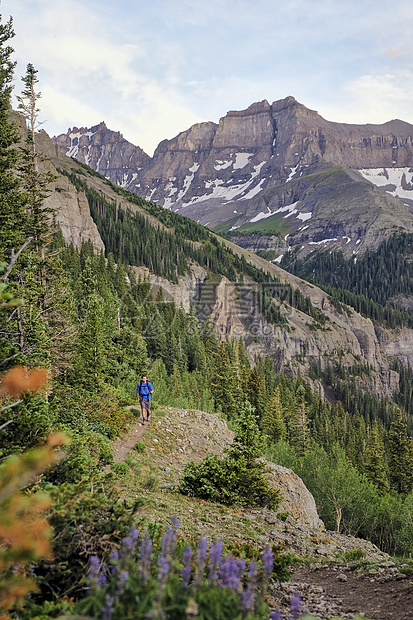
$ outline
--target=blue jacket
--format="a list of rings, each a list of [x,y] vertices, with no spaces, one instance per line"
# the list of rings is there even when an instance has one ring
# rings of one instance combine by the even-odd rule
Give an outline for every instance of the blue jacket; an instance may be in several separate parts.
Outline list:
[[[151,400],[151,396],[150,391],[154,391],[152,384],[148,381],[147,380],[144,384],[140,381],[138,384],[137,389],[137,393],[140,398],[142,398],[142,397],[146,399]]]

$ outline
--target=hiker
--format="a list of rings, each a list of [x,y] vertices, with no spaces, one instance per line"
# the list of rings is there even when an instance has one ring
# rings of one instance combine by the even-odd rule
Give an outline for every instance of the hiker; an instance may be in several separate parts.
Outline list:
[[[149,422],[149,418],[151,411],[151,395],[154,391],[152,384],[148,381],[145,375],[142,375],[141,381],[138,383],[137,390],[137,396],[140,403],[142,419],[142,425],[147,421]],[[146,412],[146,418],[145,415],[145,410]]]

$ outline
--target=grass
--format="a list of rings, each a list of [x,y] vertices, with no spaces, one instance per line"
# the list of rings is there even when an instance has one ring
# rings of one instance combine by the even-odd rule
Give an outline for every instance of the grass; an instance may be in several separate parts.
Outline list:
[[[243,225],[239,228],[231,232],[231,236],[244,235],[253,233],[274,235],[282,239],[288,231],[289,227],[289,223],[285,221],[282,214],[277,214],[256,222],[249,222]]]

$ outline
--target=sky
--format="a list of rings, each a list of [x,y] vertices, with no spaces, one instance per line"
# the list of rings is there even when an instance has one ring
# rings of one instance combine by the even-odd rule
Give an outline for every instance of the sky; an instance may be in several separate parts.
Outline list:
[[[142,148],[150,155],[162,140],[172,138],[195,123],[209,121],[217,122],[230,110],[243,110],[256,101],[267,100],[271,103],[290,95],[328,120],[349,123],[379,123],[398,118],[413,124],[413,1],[406,0],[282,0],[0,0],[0,12],[3,24],[12,16],[15,35],[10,44],[15,51],[12,57],[16,62],[14,96],[20,92],[27,64],[32,63],[38,72],[42,128],[51,136],[66,132],[69,128],[94,126],[104,120],[109,129],[121,132],[125,139]]]

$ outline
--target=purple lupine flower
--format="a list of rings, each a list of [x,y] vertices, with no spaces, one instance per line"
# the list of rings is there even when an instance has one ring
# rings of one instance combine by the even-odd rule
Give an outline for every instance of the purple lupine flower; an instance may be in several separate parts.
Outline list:
[[[209,557],[210,557],[210,562],[208,580],[208,584],[215,584],[217,580],[217,574],[222,555],[223,545],[222,540],[218,539],[211,545]]]
[[[266,581],[267,580],[269,579],[272,573],[274,563],[273,554],[271,548],[267,546],[264,551],[263,554],[262,558],[263,570]]]
[[[219,568],[219,585],[224,588],[227,587],[231,588],[238,593],[241,585],[241,578],[245,568],[245,561],[241,560],[235,560],[233,556],[229,556],[224,558]]]
[[[105,606],[102,611],[102,620],[110,620],[111,618],[114,607],[115,598],[107,594],[105,598]]]
[[[191,561],[192,563],[192,551],[191,547],[187,546],[184,551],[182,559],[183,564],[182,575],[182,581],[183,589],[186,590],[189,584],[192,570]]]
[[[169,571],[170,564],[168,558],[160,554],[157,561],[158,569],[158,581],[160,585],[164,584],[167,578]]]
[[[162,552],[165,556],[166,555],[172,551],[172,549],[175,537],[175,530],[173,529],[169,529],[163,536],[161,542],[161,554]]]
[[[122,587],[124,587],[129,577],[129,571],[123,571],[120,576],[119,581],[119,585]]]
[[[254,601],[255,595],[254,590],[248,587],[247,587],[244,592],[242,601],[244,612],[244,616],[248,615],[248,613],[252,612],[254,608]]]
[[[129,532],[128,536],[122,539],[121,543],[121,547],[120,556],[124,559],[133,557],[135,551],[138,538],[138,532],[136,528],[132,528]]]
[[[253,611],[254,607],[255,592],[257,579],[257,571],[258,567],[257,563],[253,559],[250,563],[248,574],[248,582],[243,597],[243,604],[245,616],[249,614],[248,613]]]
[[[100,570],[101,562],[100,558],[97,556],[91,556],[89,560],[89,569],[88,573],[87,578],[91,587],[87,589],[90,591],[90,589],[98,586],[98,579]]]
[[[117,550],[112,550],[110,554],[109,562],[110,566],[110,571],[112,575],[116,574],[118,570],[118,566],[117,566],[119,559],[119,554]]]
[[[106,575],[102,574],[104,573],[99,573],[97,579],[97,584],[99,588],[104,588],[107,584],[107,580]]]
[[[150,578],[150,574],[152,555],[153,545],[151,540],[147,534],[146,534],[140,545],[140,562],[138,568],[139,575],[141,579],[143,586],[146,586],[148,583]]]
[[[298,620],[296,619],[300,618],[301,612],[301,597],[299,593],[297,593],[291,598],[290,605],[291,616],[294,620]]]
[[[176,531],[179,527],[179,521],[175,515],[174,515],[171,520],[173,530]]]
[[[276,610],[278,611],[273,611],[270,617],[270,620],[282,620],[282,615],[281,611],[280,611]]]
[[[208,543],[207,538],[201,537],[198,543],[197,550],[196,560],[196,564],[195,583],[196,587],[199,587],[202,581],[203,574],[205,566],[207,554],[207,549]]]

